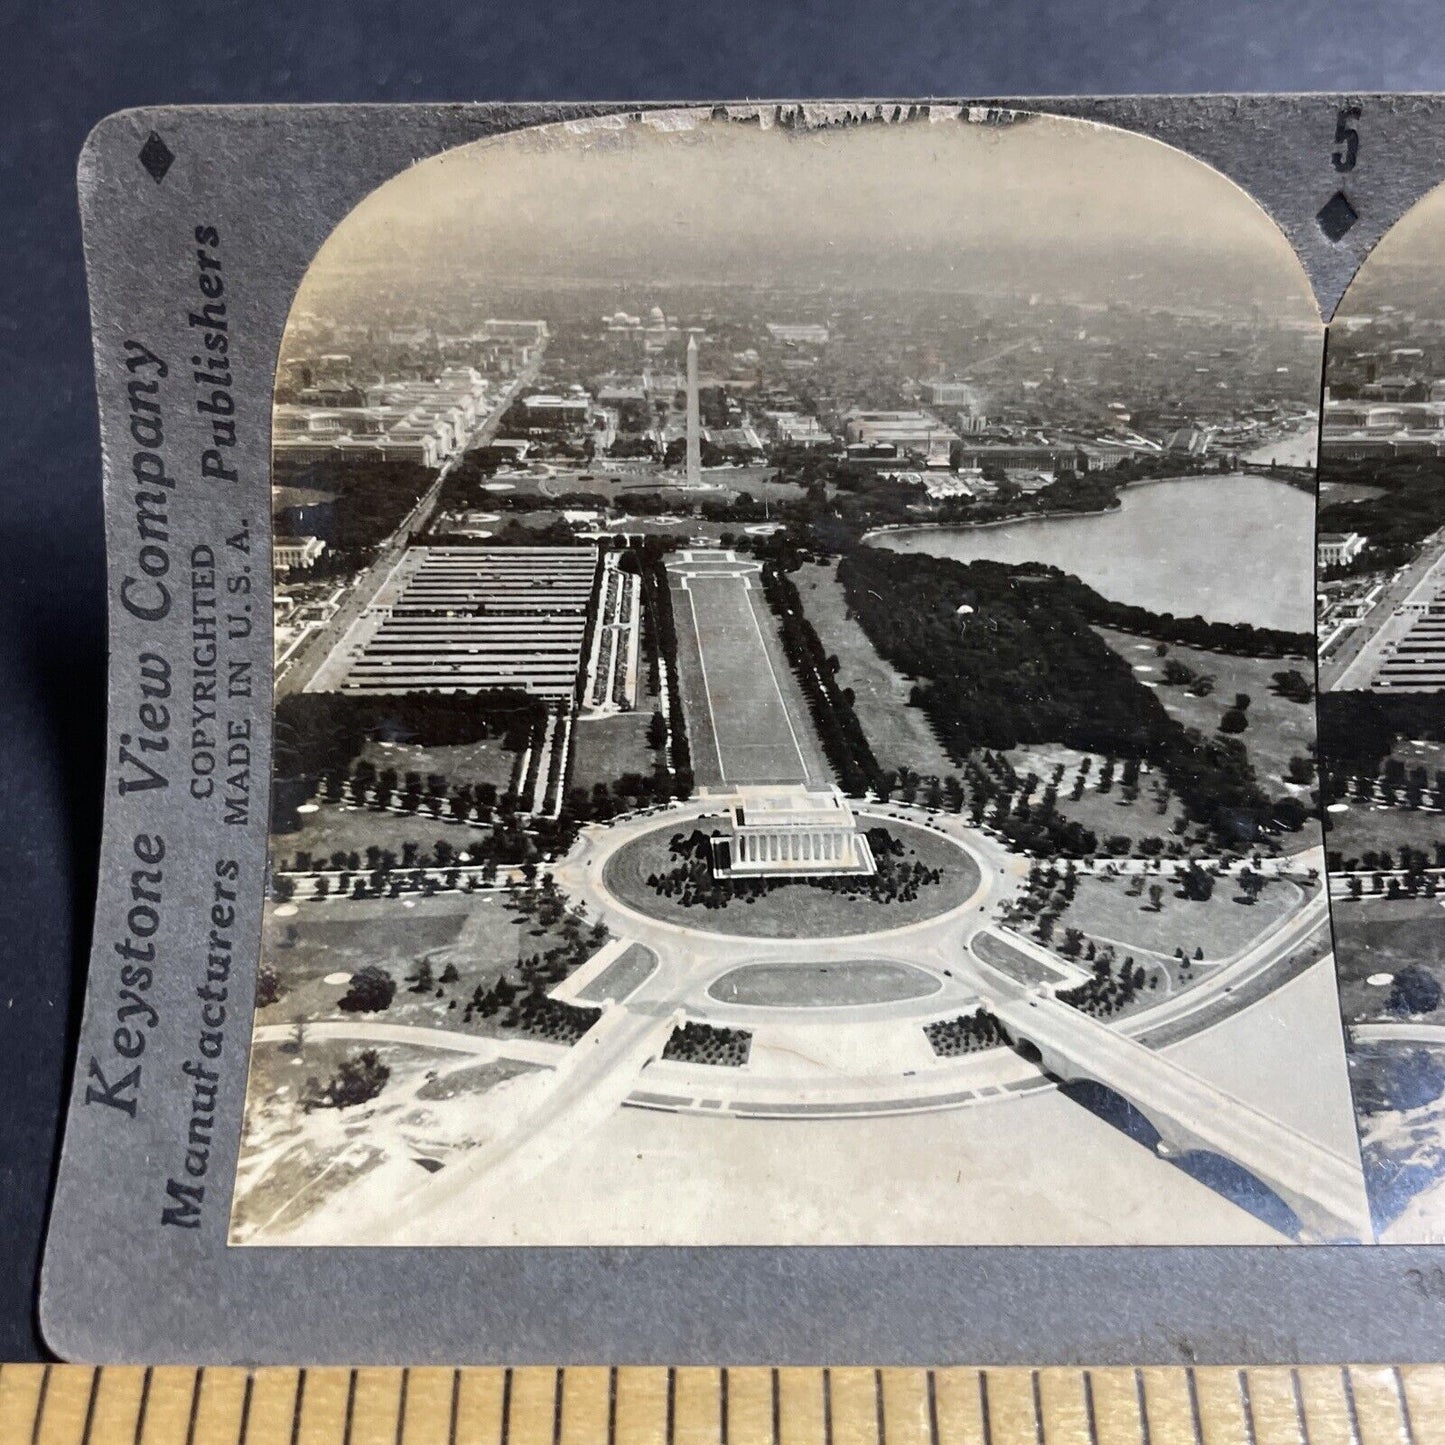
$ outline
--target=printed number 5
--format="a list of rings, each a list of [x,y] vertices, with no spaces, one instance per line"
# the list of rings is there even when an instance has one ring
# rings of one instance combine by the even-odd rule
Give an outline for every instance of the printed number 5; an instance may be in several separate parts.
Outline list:
[[[1353,122],[1359,122],[1363,110],[1357,105],[1342,107],[1338,113],[1334,138],[1335,146],[1331,157],[1334,168],[1339,172],[1348,172],[1355,167],[1359,145],[1359,134]]]

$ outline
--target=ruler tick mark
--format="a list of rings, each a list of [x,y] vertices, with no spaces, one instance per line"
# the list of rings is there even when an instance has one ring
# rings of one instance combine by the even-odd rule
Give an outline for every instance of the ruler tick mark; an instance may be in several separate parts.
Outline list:
[[[82,1445],[88,1445],[91,1439],[98,1392],[101,1376],[101,1371],[100,1367],[95,1367],[92,1372],[86,1410],[81,1438]]]
[[[147,1367],[143,1374],[141,1394],[133,1440],[134,1445],[142,1445],[153,1377],[153,1367]]]
[[[249,1425],[255,1381],[254,1371],[248,1371],[246,1376],[243,1395],[242,1409],[238,1435],[238,1445],[245,1445],[249,1437]]]
[[[303,1366],[298,1372],[296,1393],[294,1402],[291,1435],[291,1445],[297,1445],[302,1421],[307,1375],[307,1370]],[[192,1445],[195,1420],[195,1405],[193,1401],[191,1433],[188,1437],[188,1445]],[[197,1391],[199,1391],[199,1374],[198,1372]]]
[[[1258,1440],[1251,1396],[1246,1372],[1242,1368],[1237,1371],[1237,1382],[1247,1438],[1251,1445],[1257,1445]]]
[[[1191,1422],[1194,1438],[1198,1445],[1203,1445],[1203,1435],[1197,1383],[1192,1365],[1187,1366],[1185,1370],[1191,1416]]]
[[[204,1378],[202,1370],[197,1369],[194,1374],[186,1438],[186,1445],[194,1445],[196,1431],[199,1414],[199,1407]],[[299,1390],[292,1433],[292,1445],[295,1445],[299,1428],[300,1401]]]

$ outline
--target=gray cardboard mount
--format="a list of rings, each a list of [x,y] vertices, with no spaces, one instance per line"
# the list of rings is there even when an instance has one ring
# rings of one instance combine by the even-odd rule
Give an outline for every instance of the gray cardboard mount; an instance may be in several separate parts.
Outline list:
[[[110,575],[110,661],[106,815],[91,972],[42,1281],[41,1320],[48,1343],[62,1356],[97,1361],[376,1363],[671,1362],[1063,1363],[1408,1361],[1438,1357],[1445,1332],[1445,1254],[1429,1247],[228,1249],[225,1236],[245,1085],[266,856],[269,761],[269,425],[274,366],[290,304],[312,256],[363,196],[417,160],[500,131],[640,107],[608,104],[160,108],[119,112],[90,135],[79,168],[101,421]],[[1212,164],[1256,197],[1293,242],[1328,318],[1369,247],[1445,173],[1445,96],[1317,95],[1020,99],[972,102],[1085,117],[1158,137]],[[212,422],[188,403],[186,362],[196,349],[187,315],[206,302],[195,253],[214,228],[230,334],[236,440],[219,477],[201,477]],[[131,383],[150,377],[139,346],[172,360],[177,400],[162,416],[171,487],[162,538],[140,536],[133,465],[147,433],[134,434]],[[181,1066],[199,1059],[202,1031],[219,1040],[218,1083],[198,1228],[163,1226],[167,1179],[182,1178],[193,1121],[193,1078]],[[249,773],[249,816],[192,793],[191,682],[209,666],[210,614],[218,637],[218,772]],[[159,968],[144,1011],[126,996],[116,944],[153,925]],[[231,946],[225,1000],[199,1000],[215,929]],[[1359,220],[1336,243],[1316,215],[1342,187]],[[1341,123],[1358,134],[1354,168],[1342,173]],[[144,761],[168,777],[167,787],[141,788]],[[234,864],[235,915],[223,894]],[[172,697],[156,680],[169,663]]]

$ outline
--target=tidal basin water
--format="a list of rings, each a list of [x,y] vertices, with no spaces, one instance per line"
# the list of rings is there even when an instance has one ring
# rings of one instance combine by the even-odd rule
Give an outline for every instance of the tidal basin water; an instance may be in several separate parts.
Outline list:
[[[1250,475],[1219,475],[1139,484],[1123,491],[1118,510],[1086,516],[1055,516],[983,527],[909,529],[879,534],[872,541],[893,550],[923,553],[962,561],[1041,562],[1071,573],[1109,599],[1162,612],[1304,632],[1313,626],[1313,549],[1314,503],[1310,494],[1278,481]]]

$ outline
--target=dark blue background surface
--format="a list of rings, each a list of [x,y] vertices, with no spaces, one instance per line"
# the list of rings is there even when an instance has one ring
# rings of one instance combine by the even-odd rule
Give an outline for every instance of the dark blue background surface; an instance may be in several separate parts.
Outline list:
[[[112,110],[144,103],[1022,95],[1156,91],[1445,89],[1445,32],[1436,0],[1170,3],[1117,0],[856,3],[834,0],[519,5],[313,0],[287,6],[117,2],[8,4],[0,20],[0,354],[0,1008],[0,1360],[42,1357],[33,1322],[34,1282],[68,1060],[68,1033],[83,978],[101,801],[104,658],[104,588],[97,438],[73,164],[90,125]]]

